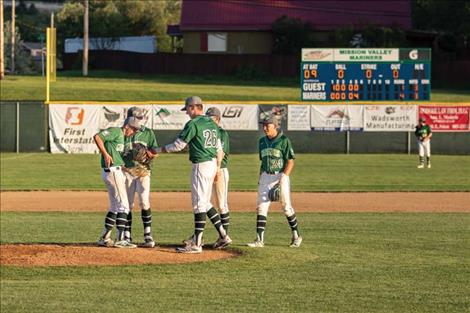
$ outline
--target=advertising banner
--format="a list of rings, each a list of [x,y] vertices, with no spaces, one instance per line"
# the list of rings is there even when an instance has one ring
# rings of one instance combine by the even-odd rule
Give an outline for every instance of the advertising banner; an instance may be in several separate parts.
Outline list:
[[[221,125],[223,129],[230,130],[259,130],[258,117],[258,105],[240,104],[218,104],[216,105],[205,105],[205,109],[213,106],[218,108],[221,112]]]
[[[361,131],[363,128],[363,105],[313,105],[311,111],[311,130],[316,131]]]
[[[288,117],[287,106],[284,104],[262,104],[264,105],[259,105],[259,116],[258,122],[261,122],[269,116],[273,115],[273,116],[277,118],[279,124],[279,128],[283,130],[287,130],[287,119],[288,121],[287,115]]]
[[[51,153],[98,153],[93,137],[99,130],[100,113],[101,105],[61,105],[49,104],[49,133]]]
[[[417,107],[409,105],[366,105],[364,109],[364,131],[377,131],[388,132],[401,131],[403,132],[414,131],[417,123]]]
[[[152,129],[161,130],[182,130],[184,126],[190,119],[186,112],[187,111],[181,111],[184,105],[153,105],[153,113],[152,111],[153,120]]]
[[[100,120],[99,129],[105,129],[111,127],[121,127],[123,124],[127,115],[128,109],[135,106],[143,109],[144,115],[143,124],[147,127],[152,127],[152,105],[131,105],[133,104],[125,105],[112,105],[104,104],[100,106]]]
[[[424,117],[427,123],[431,128],[433,132],[466,132],[470,130],[469,117],[470,106],[419,106],[419,117]]]
[[[310,124],[310,105],[288,105],[288,131],[311,131]]]

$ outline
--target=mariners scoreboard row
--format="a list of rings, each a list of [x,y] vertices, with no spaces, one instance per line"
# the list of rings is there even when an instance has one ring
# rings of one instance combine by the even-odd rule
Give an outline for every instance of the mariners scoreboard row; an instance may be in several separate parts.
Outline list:
[[[322,49],[304,48],[302,52],[301,73],[301,100],[306,101],[420,101],[430,100],[431,86],[431,49],[359,48]]]

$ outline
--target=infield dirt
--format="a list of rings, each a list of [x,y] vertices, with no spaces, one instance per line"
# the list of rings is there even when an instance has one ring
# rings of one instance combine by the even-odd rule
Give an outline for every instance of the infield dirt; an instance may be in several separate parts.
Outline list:
[[[235,257],[240,254],[234,250],[217,250],[205,249],[202,254],[183,254],[175,253],[174,247],[158,247],[154,249],[131,249],[103,248],[88,244],[6,244],[1,246],[0,265],[29,266],[71,266],[154,264],[200,262]],[[425,193],[413,192],[407,193],[396,192],[392,193],[292,193],[294,207],[297,212],[430,212],[437,213],[460,212],[470,213],[470,193],[455,193],[445,192]],[[42,191],[31,192],[1,192],[0,208],[2,212],[44,212],[51,211],[74,212],[106,212],[108,200],[106,192]],[[190,212],[190,192],[153,192],[151,196],[152,209],[158,211],[185,211]],[[232,212],[255,212],[257,194],[253,192],[230,192],[229,197],[229,204]],[[272,206],[271,211],[276,211],[280,210],[280,204],[276,203]]]

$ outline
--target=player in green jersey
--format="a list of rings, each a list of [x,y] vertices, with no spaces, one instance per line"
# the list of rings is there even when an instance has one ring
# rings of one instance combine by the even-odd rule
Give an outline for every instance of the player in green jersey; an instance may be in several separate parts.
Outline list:
[[[194,218],[195,230],[193,235],[190,240],[184,240],[185,246],[181,248],[177,248],[177,252],[186,253],[202,253],[202,239],[207,215],[219,233],[219,239],[216,243],[216,248],[222,248],[233,242],[226,233],[216,209],[212,205],[210,201],[214,179],[220,168],[223,157],[223,152],[220,141],[218,127],[211,118],[203,115],[203,106],[202,101],[197,95],[186,99],[184,108],[181,110],[186,112],[191,119],[187,122],[178,137],[174,142],[156,150],[165,153],[177,152],[182,150],[189,144],[189,159],[192,163],[191,186],[192,205],[194,213]]]
[[[283,210],[291,229],[292,234],[290,247],[299,247],[303,239],[299,234],[297,218],[294,210],[291,205],[290,188],[290,181],[289,176],[294,166],[294,152],[290,141],[282,132],[278,130],[278,121],[275,116],[271,116],[263,121],[263,129],[266,136],[259,139],[259,157],[261,161],[257,205],[257,236],[255,241],[247,245],[251,247],[264,247],[264,234],[267,221],[267,217],[268,211],[271,201],[269,197],[269,190],[277,184],[280,184],[280,200]]]
[[[229,145],[229,136],[226,130],[221,127],[221,113],[219,109],[215,107],[212,107],[206,110],[206,115],[211,117],[218,126],[219,130],[221,143],[224,154],[224,157],[222,161],[220,170],[217,174],[213,185],[211,202],[218,211],[224,228],[227,233],[229,228],[230,216],[228,204],[228,192],[229,172],[227,167],[230,148]],[[213,245],[217,248],[217,242]]]
[[[431,168],[431,142],[432,134],[431,127],[426,124],[426,119],[422,117],[419,120],[419,125],[416,126],[415,134],[417,138],[418,142],[419,158],[419,163],[418,168],[425,168],[425,156],[427,161],[427,168]]]
[[[157,155],[155,150],[159,147],[153,130],[142,125],[141,129],[131,137],[126,138],[124,155],[126,182],[129,205],[129,211],[125,234],[125,239],[132,243],[132,211],[136,192],[137,194],[141,211],[141,218],[143,223],[144,235],[144,242],[143,247],[148,248],[152,248],[156,245],[152,235],[151,224],[152,226],[152,217],[150,205],[150,166],[144,171],[137,172],[132,170],[136,166],[133,158],[132,149],[137,143],[147,147],[147,154],[148,158],[152,159]],[[145,115],[144,109],[135,106],[128,109],[127,114],[128,118],[132,116],[143,122]]]
[[[131,137],[140,129],[141,125],[138,119],[132,117],[127,119],[122,127],[111,127],[100,132],[95,135],[94,139],[101,155],[102,178],[107,188],[110,206],[107,214],[105,218],[105,223],[103,231],[97,245],[109,247],[112,246],[122,248],[133,248],[137,247],[124,239],[124,233],[129,211],[129,206],[126,188],[126,178],[122,170],[124,163],[122,156],[124,149],[125,137]],[[115,223],[117,230],[116,242],[114,243],[110,236]]]

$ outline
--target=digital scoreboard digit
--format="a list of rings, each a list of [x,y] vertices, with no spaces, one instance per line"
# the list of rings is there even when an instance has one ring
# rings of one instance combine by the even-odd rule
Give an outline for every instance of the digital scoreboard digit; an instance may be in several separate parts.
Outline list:
[[[357,49],[352,48],[338,49],[320,49],[302,49],[301,75],[301,100],[306,101],[422,101],[430,100],[431,84],[431,49],[399,49],[379,48]]]

